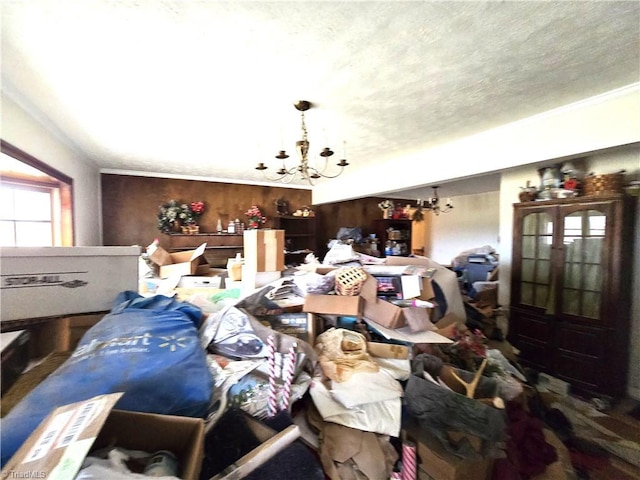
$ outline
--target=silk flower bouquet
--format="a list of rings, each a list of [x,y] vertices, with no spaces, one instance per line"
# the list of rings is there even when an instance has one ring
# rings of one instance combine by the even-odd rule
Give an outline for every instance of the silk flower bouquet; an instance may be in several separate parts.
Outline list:
[[[267,219],[262,213],[259,207],[253,204],[245,213],[248,219],[248,228],[252,229],[256,229],[263,225],[267,220]]]

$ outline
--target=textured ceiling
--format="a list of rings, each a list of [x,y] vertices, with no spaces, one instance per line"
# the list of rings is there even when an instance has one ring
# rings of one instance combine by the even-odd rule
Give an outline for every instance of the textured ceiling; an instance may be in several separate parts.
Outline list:
[[[2,89],[104,169],[213,177],[221,179],[264,180],[253,167],[260,160],[276,167],[273,157],[281,148],[292,152],[299,135],[299,115],[292,105],[298,99],[310,100],[316,106],[306,114],[312,153],[330,145],[341,159],[345,154],[354,170],[372,163],[386,161],[637,82],[640,77],[640,2],[527,2],[470,1],[464,2],[283,2],[127,0],[5,0],[2,4]]]

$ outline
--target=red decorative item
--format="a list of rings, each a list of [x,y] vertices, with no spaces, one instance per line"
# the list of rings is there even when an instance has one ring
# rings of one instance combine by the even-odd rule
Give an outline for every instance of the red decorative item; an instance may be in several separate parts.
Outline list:
[[[396,219],[394,220],[406,218],[405,215],[403,207],[400,205],[395,205],[393,210],[392,219]]]
[[[265,223],[267,219],[262,213],[259,207],[253,204],[245,213],[248,218],[248,229],[257,229]]]
[[[193,213],[197,215],[201,215],[204,211],[204,202],[200,201],[196,201],[198,202],[193,202],[190,204],[190,208]]]

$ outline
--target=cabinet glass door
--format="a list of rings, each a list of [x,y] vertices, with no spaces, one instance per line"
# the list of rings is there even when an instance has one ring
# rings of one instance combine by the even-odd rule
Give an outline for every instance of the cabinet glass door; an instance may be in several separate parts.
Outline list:
[[[563,239],[564,261],[560,308],[562,313],[596,319],[600,318],[602,296],[603,262],[602,250],[605,240],[606,215],[596,210],[583,210],[569,214],[563,218]]]
[[[551,255],[553,239],[553,220],[551,214],[544,212],[527,213],[523,218],[522,231],[522,271],[520,287],[520,300],[522,304],[546,308],[550,298],[551,274]]]

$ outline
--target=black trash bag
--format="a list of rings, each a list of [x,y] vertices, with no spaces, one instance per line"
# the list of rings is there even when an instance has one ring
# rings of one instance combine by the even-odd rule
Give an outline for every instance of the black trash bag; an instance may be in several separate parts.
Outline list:
[[[232,466],[234,462],[260,445],[261,443],[246,422],[246,414],[239,409],[229,408],[205,436],[204,449],[205,453],[199,480],[207,480]],[[317,458],[300,440],[296,440],[244,477],[245,480],[291,480],[295,478],[303,478],[307,480],[323,480],[324,476],[322,468]],[[272,418],[262,422],[277,431],[282,431],[293,423],[289,411],[280,411]]]
[[[361,230],[359,227],[340,227],[336,237],[339,240],[347,244],[350,239],[354,244],[360,244],[363,238]]]

